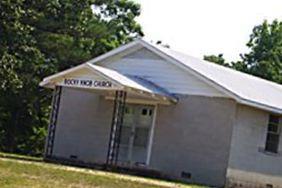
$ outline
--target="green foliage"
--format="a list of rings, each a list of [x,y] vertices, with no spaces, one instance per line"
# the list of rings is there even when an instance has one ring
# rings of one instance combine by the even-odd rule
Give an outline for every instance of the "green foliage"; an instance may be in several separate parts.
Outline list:
[[[246,46],[251,50],[248,53],[241,55],[241,60],[237,62],[226,63],[226,62],[221,54],[218,56],[205,56],[204,59],[221,65],[228,66],[234,69],[266,79],[272,81],[282,84],[282,22],[275,20],[271,23],[264,21],[261,25],[255,26],[251,35],[250,34],[250,39]]]
[[[51,0],[47,1],[43,0],[32,1],[22,0],[11,0],[7,1],[0,1],[0,88],[0,149],[6,151],[24,153],[34,155],[38,155],[42,152],[50,108],[50,101],[51,95],[50,91],[38,87],[39,82],[46,76],[61,70],[74,66],[110,50],[133,39],[138,36],[143,35],[139,24],[135,22],[134,18],[140,14],[140,8],[138,4],[125,0],[120,1],[110,0],[89,0],[81,1],[59,0]]]
[[[230,64],[226,62],[223,56],[223,54],[218,54],[220,55],[215,56],[217,55],[206,55],[204,56],[204,60],[218,64],[223,66],[230,67]]]
[[[279,21],[275,20],[270,24],[265,20],[262,25],[257,26],[253,29],[253,33],[251,34],[250,39],[247,45],[250,49],[250,52],[242,56],[242,60],[239,71],[241,67],[244,72],[245,72],[282,84],[282,22],[277,22]]]

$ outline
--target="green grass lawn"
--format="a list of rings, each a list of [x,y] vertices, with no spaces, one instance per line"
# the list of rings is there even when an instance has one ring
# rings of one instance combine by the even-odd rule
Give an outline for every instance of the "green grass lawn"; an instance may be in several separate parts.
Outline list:
[[[11,187],[53,187],[96,187],[103,188],[107,187],[124,188],[128,187],[132,188],[151,187],[178,187],[201,188],[198,186],[191,186],[163,181],[156,180],[145,178],[141,178],[133,176],[126,175],[122,175],[115,173],[104,172],[102,171],[85,169],[45,163],[38,158],[33,158],[22,156],[0,153],[0,188]]]

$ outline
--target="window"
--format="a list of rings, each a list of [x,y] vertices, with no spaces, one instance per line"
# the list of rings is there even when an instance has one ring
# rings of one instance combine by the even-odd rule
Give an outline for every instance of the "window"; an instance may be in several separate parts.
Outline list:
[[[274,153],[278,153],[279,139],[280,133],[279,120],[279,116],[271,115],[270,114],[269,118],[267,134],[265,148],[266,151]]]
[[[136,127],[136,132],[134,142],[134,146],[136,146],[146,148],[147,146],[147,142],[149,135],[149,130],[148,128]]]
[[[152,109],[143,108],[141,112],[142,115],[145,116],[152,116],[153,111],[152,110]]]
[[[149,112],[149,116],[152,116],[152,109],[150,109]]]
[[[142,110],[142,115],[147,115],[147,110],[148,109],[144,108]]]

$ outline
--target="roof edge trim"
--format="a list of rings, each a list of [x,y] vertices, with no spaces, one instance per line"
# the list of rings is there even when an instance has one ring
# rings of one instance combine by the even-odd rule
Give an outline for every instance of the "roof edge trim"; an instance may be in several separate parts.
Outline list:
[[[240,96],[229,90],[225,87],[215,82],[204,75],[203,75],[196,70],[193,69],[183,64],[178,60],[162,51],[157,48],[153,45],[145,41],[140,39],[139,41],[143,44],[143,46],[154,52],[164,58],[181,68],[183,68],[195,76],[203,81],[208,84],[234,99],[239,103],[243,104],[257,108],[264,110],[269,111],[280,114],[282,114],[282,109],[277,108],[263,104],[250,100],[243,98]]]

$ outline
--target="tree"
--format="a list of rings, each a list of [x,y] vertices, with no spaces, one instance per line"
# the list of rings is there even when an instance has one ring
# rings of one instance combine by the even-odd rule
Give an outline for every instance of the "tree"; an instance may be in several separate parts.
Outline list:
[[[209,56],[204,56],[204,59],[222,65],[250,74],[272,81],[282,84],[282,22],[275,20],[271,23],[265,21],[260,25],[254,27],[252,34],[250,36],[250,40],[246,45],[251,50],[247,53],[241,55],[241,60],[236,62],[226,63],[221,53],[217,56],[213,55]]]
[[[226,62],[223,56],[223,54],[218,54],[220,55],[215,56],[217,55],[206,55],[204,56],[204,60],[215,63],[221,65],[228,67],[230,67],[230,64]]]
[[[250,39],[247,45],[250,49],[250,52],[242,55],[242,61],[238,65],[234,65],[237,69],[256,76],[282,84],[282,22],[275,20],[269,24],[266,20],[261,25],[254,27],[253,32],[250,36]]]
[[[143,35],[140,25],[133,19],[140,14],[140,6],[133,2],[125,0],[118,1],[112,0],[88,0],[82,1],[60,0],[51,0],[47,1],[43,0],[34,1],[20,0],[11,0],[9,1],[0,1],[0,76],[1,81],[0,86],[0,149],[11,152],[17,152],[36,155],[41,154],[43,147],[44,139],[48,122],[48,116],[50,109],[50,104],[51,92],[37,86],[43,77],[64,69],[74,66],[108,51],[137,37]]]

